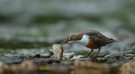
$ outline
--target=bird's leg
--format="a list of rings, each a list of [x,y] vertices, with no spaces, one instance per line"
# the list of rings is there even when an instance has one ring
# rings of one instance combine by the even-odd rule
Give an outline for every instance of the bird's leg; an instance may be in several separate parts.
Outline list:
[[[84,57],[88,57],[93,51],[93,49],[91,49],[91,51]]]
[[[96,57],[97,56],[101,49],[102,48],[98,48],[98,52],[93,56]]]

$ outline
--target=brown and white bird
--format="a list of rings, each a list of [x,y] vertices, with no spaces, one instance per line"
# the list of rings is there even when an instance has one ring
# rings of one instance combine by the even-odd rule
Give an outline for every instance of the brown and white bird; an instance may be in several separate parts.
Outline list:
[[[98,53],[97,51],[96,56],[100,51],[102,46],[104,46],[110,43],[116,42],[117,41],[111,38],[109,38],[105,36],[99,32],[94,30],[90,30],[88,31],[82,32],[68,36],[64,38],[62,42],[64,43],[64,44],[69,42],[72,41],[80,42],[80,43],[84,44],[85,47],[90,48],[91,48],[91,51],[89,53],[86,57],[87,57],[92,53],[94,49],[98,49]]]

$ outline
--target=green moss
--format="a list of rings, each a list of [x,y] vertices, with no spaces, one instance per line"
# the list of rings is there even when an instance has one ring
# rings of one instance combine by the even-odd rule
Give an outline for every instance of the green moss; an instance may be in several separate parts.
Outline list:
[[[78,51],[74,53],[77,55],[85,55],[89,53],[88,51]]]
[[[47,47],[51,45],[50,43],[46,42],[41,42],[33,41],[35,42],[26,41],[22,41],[11,39],[13,40],[4,40],[0,39],[0,48],[36,48]]]
[[[111,59],[107,59],[106,63],[110,64],[115,63],[118,61],[114,58],[109,58]]]

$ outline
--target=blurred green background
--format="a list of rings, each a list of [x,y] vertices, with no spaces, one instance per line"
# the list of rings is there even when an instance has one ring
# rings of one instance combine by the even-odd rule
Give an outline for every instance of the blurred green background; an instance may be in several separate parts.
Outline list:
[[[133,38],[135,37],[131,35],[134,35],[135,31],[134,26],[135,28],[135,0],[0,0],[0,47],[3,48],[8,48],[37,47],[45,47],[49,45],[56,40],[73,33],[87,30],[91,29],[95,29],[104,33],[111,36],[117,36],[119,32],[123,35],[127,37],[125,33],[125,32],[129,34],[130,31],[132,33],[130,34]],[[118,38],[122,40],[122,39],[118,37]]]

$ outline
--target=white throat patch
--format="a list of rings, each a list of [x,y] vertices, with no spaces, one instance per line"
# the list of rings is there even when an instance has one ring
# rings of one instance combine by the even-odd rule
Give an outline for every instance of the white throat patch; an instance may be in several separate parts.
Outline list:
[[[87,35],[83,35],[82,39],[79,41],[85,45],[87,45],[89,42],[89,36]]]

